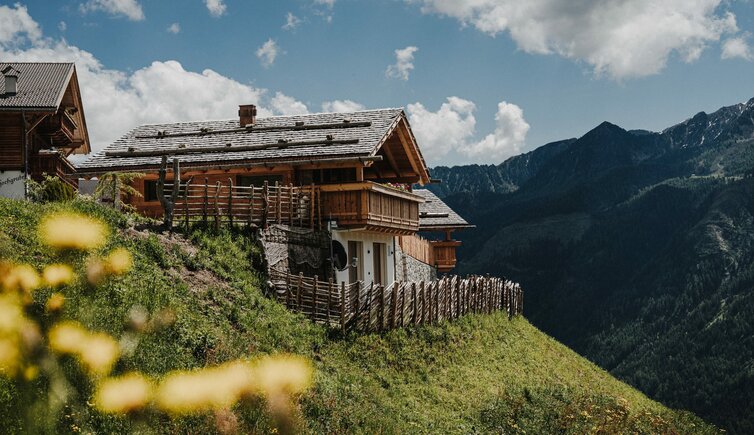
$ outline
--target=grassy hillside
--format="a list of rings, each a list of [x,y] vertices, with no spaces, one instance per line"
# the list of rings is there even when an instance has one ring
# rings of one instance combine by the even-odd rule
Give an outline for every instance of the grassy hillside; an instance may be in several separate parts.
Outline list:
[[[156,377],[171,369],[201,367],[245,356],[284,352],[300,353],[313,361],[316,371],[314,387],[300,399],[304,428],[310,432],[455,433],[486,432],[526,433],[643,432],[680,433],[713,433],[715,429],[688,413],[669,410],[619,381],[535,329],[523,317],[509,321],[504,315],[470,316],[453,323],[376,335],[342,337],[289,312],[260,291],[259,248],[243,233],[194,231],[189,240],[151,232],[139,220],[81,200],[67,205],[39,205],[0,199],[0,259],[29,262],[39,268],[52,262],[52,253],[38,242],[35,229],[39,218],[52,211],[69,207],[103,219],[115,229],[106,249],[122,246],[134,253],[134,270],[94,290],[78,283],[69,291],[64,316],[81,321],[87,327],[120,336],[126,335],[128,314],[137,306],[155,316],[170,312],[177,319],[172,326],[145,336],[131,348],[132,356],[115,366],[116,373],[137,369]],[[97,433],[128,432],[194,433],[216,431],[215,418],[209,414],[175,420],[142,414],[136,422],[100,415],[90,408],[67,410],[54,418],[56,432],[76,430]],[[0,421],[6,433],[29,432],[23,417],[44,418],[45,398],[0,377]],[[237,410],[241,432],[269,430],[270,420],[262,413]]]

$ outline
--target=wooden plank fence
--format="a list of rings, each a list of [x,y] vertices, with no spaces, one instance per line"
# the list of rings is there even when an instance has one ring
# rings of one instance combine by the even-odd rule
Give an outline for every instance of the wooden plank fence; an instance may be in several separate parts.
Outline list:
[[[318,190],[314,185],[298,187],[291,185],[269,184],[265,181],[263,186],[235,186],[230,178],[227,183],[217,182],[213,185],[208,183],[206,178],[200,182],[191,177],[184,183],[180,182],[177,194],[173,195],[174,183],[165,183],[163,193],[166,198],[175,198],[170,224],[182,225],[188,227],[190,223],[199,222],[217,227],[222,224],[254,225],[265,228],[270,224],[284,224],[302,227],[314,228],[320,225],[318,201]]]
[[[347,331],[376,332],[413,325],[434,324],[448,320],[452,320],[469,313],[491,313],[495,311],[506,311],[509,317],[521,314],[523,310],[523,291],[519,285],[508,280],[486,276],[474,276],[463,278],[456,276],[448,276],[429,282],[395,282],[387,286],[374,284],[365,285],[360,282],[350,284],[321,281],[314,278],[274,271],[270,275],[276,298],[290,309],[302,313],[314,321]]]

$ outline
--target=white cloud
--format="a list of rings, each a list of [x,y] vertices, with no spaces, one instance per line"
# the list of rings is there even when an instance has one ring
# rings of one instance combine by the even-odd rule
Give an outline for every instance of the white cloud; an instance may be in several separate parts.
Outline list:
[[[429,161],[435,163],[442,160],[451,151],[466,143],[475,133],[476,120],[473,114],[476,108],[473,102],[456,97],[448,97],[447,102],[443,103],[438,111],[434,112],[429,111],[420,103],[408,104],[407,111],[413,131],[416,136],[425,158]]]
[[[145,17],[141,6],[139,2],[135,0],[90,0],[85,3],[80,4],[79,8],[82,13],[87,13],[95,11],[103,11],[114,16],[124,16],[133,21],[140,21],[145,19]]]
[[[173,23],[165,30],[168,32],[173,34],[177,34],[180,33],[181,29],[181,28],[180,24],[176,22],[177,23]]]
[[[322,5],[327,7],[331,9],[333,8],[336,2],[336,0],[314,0],[314,3],[317,5]]]
[[[521,153],[521,148],[524,144],[530,125],[525,121],[522,109],[518,106],[504,101],[499,103],[497,112],[495,116],[496,125],[494,133],[489,134],[479,142],[467,145],[461,152],[473,160],[479,162],[501,162],[507,158]]]
[[[351,100],[335,100],[331,101],[327,101],[322,103],[322,110],[325,112],[351,112],[356,111],[365,110],[365,106],[359,103],[355,102]]]
[[[33,41],[39,40],[42,36],[42,32],[39,26],[28,13],[27,7],[16,3],[13,8],[4,5],[0,5],[0,41],[7,43],[16,42],[21,42],[24,38]]]
[[[750,61],[754,59],[754,54],[745,37],[741,36],[727,39],[723,44],[721,56],[722,59],[726,59],[741,58]]]
[[[286,22],[282,27],[283,30],[293,30],[299,26],[301,24],[302,20],[289,11],[286,16]]]
[[[275,41],[270,38],[263,45],[257,49],[256,54],[262,64],[266,68],[271,67],[274,63],[279,53],[279,47]]]
[[[588,64],[597,75],[606,75],[618,80],[655,74],[662,70],[671,56],[677,55],[686,62],[695,61],[709,44],[719,42],[723,36],[738,32],[735,16],[720,6],[727,4],[720,0],[590,0],[572,1],[550,0],[405,0],[420,5],[423,13],[433,13],[455,18],[465,26],[470,25],[492,36],[507,31],[521,50],[529,53],[558,55]]]
[[[65,21],[60,21],[58,24],[58,28],[61,32],[65,32],[67,29],[67,25]]]
[[[402,49],[395,49],[396,63],[388,66],[385,73],[387,77],[397,78],[402,80],[407,81],[411,72],[414,68],[414,53],[419,49],[414,46],[409,46]]]
[[[239,104],[258,104],[259,116],[268,116],[286,113],[304,105],[278,92],[271,98],[267,89],[253,87],[221,75],[209,69],[200,72],[186,71],[179,62],[171,60],[154,62],[133,72],[127,72],[106,68],[93,54],[69,44],[65,39],[44,38],[38,31],[38,26],[32,19],[12,30],[5,26],[0,26],[0,59],[16,61],[75,61],[90,135],[94,150],[99,150],[140,124],[212,119],[236,119]],[[22,22],[27,13],[23,7],[9,8],[0,7],[0,24]]]
[[[407,111],[414,133],[426,159],[430,165],[445,163],[450,156],[468,163],[498,163],[513,155],[519,154],[524,143],[529,127],[523,116],[523,111],[517,105],[505,102],[499,103],[496,118],[496,127],[494,132],[477,142],[473,140],[475,134],[476,120],[474,114],[477,106],[471,101],[456,97],[448,97],[446,102],[441,105],[440,109],[434,112],[428,110],[420,103],[408,104]]]
[[[217,17],[222,16],[226,11],[227,7],[223,0],[204,0],[206,6],[208,10],[212,16]]]
[[[276,92],[275,96],[270,101],[270,105],[274,112],[281,115],[286,116],[306,114],[309,113],[307,106],[303,103],[295,99],[280,92]]]

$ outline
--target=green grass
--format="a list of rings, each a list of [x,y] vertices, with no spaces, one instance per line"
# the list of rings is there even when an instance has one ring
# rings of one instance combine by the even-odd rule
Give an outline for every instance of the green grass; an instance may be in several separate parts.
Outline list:
[[[617,380],[531,326],[523,317],[510,321],[503,314],[471,316],[438,326],[393,331],[383,335],[347,336],[316,326],[263,295],[260,250],[244,233],[195,231],[189,241],[133,228],[140,220],[82,200],[67,204],[38,205],[0,199],[0,258],[29,262],[40,268],[54,261],[54,254],[40,245],[35,234],[36,222],[47,212],[69,207],[103,219],[116,229],[105,251],[117,246],[125,246],[135,255],[135,270],[96,289],[78,283],[69,292],[65,316],[120,337],[125,333],[128,313],[137,305],[154,315],[171,311],[178,319],[172,327],[142,337],[129,357],[116,367],[117,373],[137,369],[155,376],[173,369],[211,365],[239,357],[282,352],[302,353],[316,364],[315,386],[300,399],[306,427],[311,432],[414,433],[582,433],[586,432],[711,433],[716,430],[690,414],[667,409]],[[212,415],[177,420],[148,415],[136,423],[97,414],[88,409],[75,409],[58,420],[56,429],[67,432],[74,425],[85,431],[100,433],[138,431],[175,433],[210,432],[214,426]],[[0,379],[0,417],[6,432],[26,432],[22,417],[41,410],[43,398]],[[264,413],[238,412],[243,431],[267,431],[270,425]]]

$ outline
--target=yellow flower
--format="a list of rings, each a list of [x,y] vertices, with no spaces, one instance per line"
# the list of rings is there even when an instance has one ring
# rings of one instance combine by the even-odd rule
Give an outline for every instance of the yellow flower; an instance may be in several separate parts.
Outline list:
[[[7,291],[17,291],[19,290],[29,292],[40,286],[40,279],[38,273],[29,265],[24,264],[11,267],[6,266],[6,272],[1,278],[3,288]]]
[[[46,310],[51,313],[57,312],[57,311],[61,310],[65,302],[65,298],[63,294],[57,292],[52,294],[46,303]]]
[[[65,321],[54,325],[49,332],[49,340],[50,346],[55,352],[66,354],[77,354],[81,349],[89,334],[80,324],[70,321]]]
[[[30,381],[36,379],[39,373],[39,368],[36,366],[29,366],[24,369],[23,375],[25,380]]]
[[[52,287],[57,287],[68,284],[73,280],[74,274],[70,266],[63,264],[54,264],[46,267],[42,274],[44,280],[47,286]]]
[[[105,260],[107,264],[109,272],[116,275],[120,275],[125,273],[131,268],[133,261],[131,253],[126,248],[117,248],[108,255]]]
[[[233,362],[216,367],[190,372],[173,372],[166,377],[159,387],[156,397],[157,404],[161,409],[174,414],[186,414],[198,411],[227,408],[237,401],[245,394],[251,390],[250,386],[253,378],[252,367],[246,362]]]
[[[17,341],[9,337],[7,338],[0,337],[0,375],[10,377],[15,376],[18,369],[20,350]]]
[[[81,214],[68,212],[63,212],[46,217],[41,223],[39,229],[39,234],[42,241],[53,248],[62,249],[91,250],[101,246],[105,241],[107,233],[107,227],[101,222]]]
[[[0,337],[5,333],[17,333],[25,321],[25,320],[18,296],[9,294],[7,295],[0,295]]]
[[[311,365],[305,358],[290,355],[288,356],[282,356],[268,357],[261,360],[256,368],[256,372],[259,390],[267,396],[271,396],[279,394],[296,394],[304,391],[310,386],[313,372]]]
[[[111,337],[104,333],[97,333],[89,336],[82,345],[79,351],[79,357],[82,364],[88,368],[91,373],[100,375],[104,374],[108,374],[117,360],[120,354],[120,350],[116,341]]]
[[[141,375],[137,373],[131,373],[120,377],[107,379],[100,383],[94,395],[94,401],[97,408],[102,412],[116,414],[122,414],[143,408],[149,402],[152,391],[152,387],[149,381]]]

